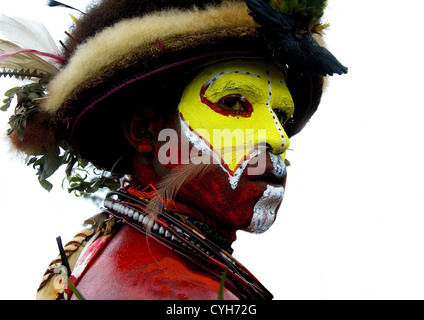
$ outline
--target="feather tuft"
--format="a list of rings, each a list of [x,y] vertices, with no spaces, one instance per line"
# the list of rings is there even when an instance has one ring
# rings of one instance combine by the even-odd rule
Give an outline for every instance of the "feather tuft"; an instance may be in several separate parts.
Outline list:
[[[187,161],[171,169],[170,173],[160,180],[158,184],[155,187],[156,190],[154,195],[147,208],[150,212],[155,213],[168,205],[169,201],[174,201],[178,192],[182,186],[195,179],[200,178],[208,173],[214,166],[209,163],[204,163],[200,161],[196,161],[195,157],[190,160],[192,161]],[[202,158],[204,161],[204,154]]]
[[[246,3],[250,10],[250,14],[256,22],[260,25],[259,31],[263,34],[266,39],[266,44],[272,53],[275,60],[282,64],[286,64],[291,68],[303,74],[310,75],[319,75],[323,76],[337,74],[341,75],[347,73],[349,69],[344,66],[325,48],[319,45],[312,35],[313,32],[317,33],[322,32],[325,25],[321,26],[319,22],[323,14],[327,1],[319,0],[300,1],[302,0],[273,1],[269,2],[264,0],[246,0]]]
[[[43,113],[39,113],[28,120],[26,125],[24,138],[20,137],[19,130],[14,130],[9,136],[11,144],[16,151],[29,155],[39,155],[51,153],[52,151],[56,152],[57,146],[55,139],[55,133],[53,129],[47,125],[48,119],[48,115]]]
[[[246,146],[242,146],[222,147],[220,150],[220,157],[216,158],[217,155],[210,151],[203,150],[198,152],[198,154],[190,154],[190,158],[185,160],[181,159],[181,164],[175,167],[155,185],[155,193],[147,209],[154,213],[167,206],[170,201],[174,201],[181,187],[186,184],[195,179],[199,179],[209,173],[215,166],[214,164],[222,158],[225,153],[229,152],[234,154],[238,150],[245,150]]]

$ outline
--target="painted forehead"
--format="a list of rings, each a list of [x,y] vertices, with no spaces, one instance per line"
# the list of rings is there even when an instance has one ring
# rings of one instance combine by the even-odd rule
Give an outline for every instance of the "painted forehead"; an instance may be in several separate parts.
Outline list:
[[[180,101],[179,110],[182,117],[195,130],[199,128],[217,129],[222,128],[236,128],[245,129],[249,128],[270,129],[269,134],[276,129],[279,133],[279,137],[285,139],[282,125],[294,112],[293,100],[285,83],[285,74],[274,66],[266,64],[263,60],[234,60],[211,66],[203,70],[186,88]]]
[[[254,76],[266,77],[266,71],[270,71],[279,75],[282,79],[286,79],[285,71],[278,68],[275,65],[267,63],[261,59],[237,59],[235,60],[231,60],[224,62],[214,64],[202,70],[197,77],[204,77],[206,80],[211,75],[213,75],[216,70],[220,70],[224,72],[229,71],[229,72],[240,71],[243,73]]]
[[[235,92],[240,93],[244,93],[254,100],[260,99],[264,100],[268,98],[269,90],[269,86],[268,79],[274,80],[273,86],[286,86],[286,77],[284,72],[272,65],[267,64],[261,60],[236,60],[217,64],[204,69],[195,79],[191,85],[201,85],[205,88],[212,99],[221,94],[229,94]]]

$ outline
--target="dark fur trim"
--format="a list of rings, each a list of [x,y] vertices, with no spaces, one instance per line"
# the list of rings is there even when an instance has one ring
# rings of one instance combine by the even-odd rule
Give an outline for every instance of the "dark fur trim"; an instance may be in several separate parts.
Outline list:
[[[154,12],[175,8],[180,9],[190,9],[195,6],[200,9],[204,9],[206,5],[219,4],[223,2],[220,0],[135,0],[103,0],[101,3],[94,7],[85,15],[82,18],[76,27],[71,33],[74,39],[69,39],[66,44],[66,48],[70,51],[63,52],[68,58],[75,49],[77,44],[81,44],[86,40],[104,29],[113,25],[121,20],[136,17],[141,17]]]

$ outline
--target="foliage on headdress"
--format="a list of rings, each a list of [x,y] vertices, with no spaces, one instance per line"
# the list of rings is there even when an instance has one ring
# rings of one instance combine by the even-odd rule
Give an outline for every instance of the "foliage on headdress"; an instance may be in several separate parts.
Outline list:
[[[44,75],[39,81],[20,87],[14,87],[5,92],[6,99],[3,100],[4,105],[0,109],[6,112],[11,105],[14,98],[16,95],[17,101],[14,113],[9,120],[10,129],[8,131],[8,136],[16,129],[20,141],[23,141],[24,137],[24,131],[26,127],[27,121],[30,116],[40,112],[40,108],[39,99],[45,98],[45,86],[50,79],[50,75]]]
[[[306,27],[307,25],[308,30],[311,31],[319,25],[325,9],[327,5],[327,0],[271,0],[271,5],[276,9],[288,15],[298,15],[303,22]]]
[[[5,112],[14,107],[13,113],[9,119],[9,127],[7,133],[17,145],[22,147],[17,149],[27,152],[26,165],[34,167],[39,182],[44,189],[50,191],[53,186],[48,180],[59,168],[66,165],[66,177],[61,185],[67,182],[69,186],[68,190],[78,196],[90,197],[103,187],[113,190],[120,187],[119,179],[109,173],[96,171],[92,164],[76,155],[72,148],[59,141],[46,139],[45,134],[52,132],[49,117],[42,112],[41,102],[48,94],[46,87],[52,76],[59,72],[58,64],[63,63],[62,57],[58,52],[53,39],[43,24],[25,19],[2,15],[3,23],[1,27],[2,35],[11,39],[0,39],[0,60],[1,64],[0,77],[8,77],[27,81],[24,85],[7,90],[0,110]],[[49,1],[48,6],[59,6],[81,11],[57,1]],[[38,147],[28,146],[25,137],[30,140],[36,138]],[[41,50],[28,49],[34,45],[36,40]],[[37,131],[29,127],[35,123]],[[37,134],[41,137],[34,138]],[[54,133],[50,134],[54,137]]]
[[[69,186],[68,191],[73,193],[78,196],[90,197],[102,188],[106,188],[114,190],[120,187],[119,179],[105,172],[99,172],[87,161],[75,155],[71,149],[65,149],[53,148],[53,151],[45,152],[27,157],[26,162],[27,166],[32,166],[36,170],[39,182],[44,189],[50,191],[53,186],[47,179],[51,177],[61,166],[66,165],[66,178],[63,180],[68,182]],[[3,100],[4,105],[0,108],[1,111],[7,111],[16,99],[16,104],[14,108],[14,113],[10,116],[9,123],[8,135],[12,135],[16,131],[19,141],[24,141],[28,118],[29,119],[39,114],[41,110],[40,101],[47,95],[46,86],[52,76],[46,74],[37,82],[31,82],[20,87],[15,87],[10,89],[5,93],[6,99]]]

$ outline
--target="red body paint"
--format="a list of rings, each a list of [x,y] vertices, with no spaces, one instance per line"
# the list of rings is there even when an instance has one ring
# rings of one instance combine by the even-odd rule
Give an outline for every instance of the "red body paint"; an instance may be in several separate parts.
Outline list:
[[[128,225],[124,225],[97,256],[95,260],[87,267],[76,287],[86,300],[203,300],[217,300],[221,281],[212,277],[206,270],[175,252],[140,233]],[[224,300],[238,300],[236,296],[228,290],[224,288]]]

